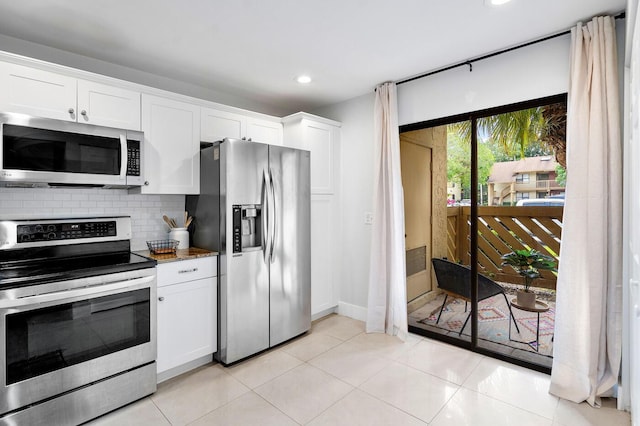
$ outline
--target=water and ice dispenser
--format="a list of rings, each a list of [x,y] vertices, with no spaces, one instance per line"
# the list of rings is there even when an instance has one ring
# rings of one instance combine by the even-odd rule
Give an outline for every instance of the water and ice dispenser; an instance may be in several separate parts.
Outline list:
[[[232,217],[233,229],[233,253],[240,253],[244,251],[258,250],[261,249],[262,235],[262,220],[261,218],[262,210],[260,205],[233,205],[232,209],[233,219]]]

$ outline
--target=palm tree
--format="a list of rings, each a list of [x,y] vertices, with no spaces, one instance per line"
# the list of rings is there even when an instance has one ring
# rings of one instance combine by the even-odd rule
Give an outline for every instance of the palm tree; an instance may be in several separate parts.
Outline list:
[[[486,117],[479,121],[480,130],[487,134],[509,155],[514,155],[518,151],[521,159],[525,157],[525,151],[531,143],[539,140],[544,126],[544,119],[540,107]]]
[[[567,112],[565,103],[558,103],[545,106],[542,112],[546,125],[541,137],[541,141],[552,147],[555,153],[556,161],[566,170],[566,130]]]
[[[498,144],[504,153],[510,157],[515,156],[516,151],[520,154],[520,158],[524,158],[527,147],[534,141],[539,141],[544,122],[540,107],[485,117],[478,120],[478,132],[488,135],[491,140]],[[452,127],[464,140],[470,140],[471,125],[469,121],[462,122],[453,124]]]
[[[541,144],[553,148],[558,162],[565,167],[564,155],[565,151],[566,121],[566,103],[561,103],[553,104],[485,117],[478,120],[478,129],[479,133],[488,135],[491,140],[497,144],[508,157],[515,157],[516,153],[523,159],[528,149],[535,144]],[[453,124],[450,127],[465,140],[470,140],[471,130],[470,120]]]

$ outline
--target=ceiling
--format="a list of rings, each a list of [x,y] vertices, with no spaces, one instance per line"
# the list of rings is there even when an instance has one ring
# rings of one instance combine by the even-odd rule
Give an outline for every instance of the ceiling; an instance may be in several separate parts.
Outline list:
[[[346,100],[371,92],[375,85],[385,81],[396,81],[570,28],[577,22],[599,14],[620,12],[626,7],[626,0],[516,0],[499,7],[488,7],[481,0],[117,0],[30,0],[26,1],[4,1],[0,6],[0,34],[47,46],[250,100],[284,114],[301,110],[312,111],[318,107]],[[300,74],[307,74],[314,79],[309,85],[301,85],[294,80]]]

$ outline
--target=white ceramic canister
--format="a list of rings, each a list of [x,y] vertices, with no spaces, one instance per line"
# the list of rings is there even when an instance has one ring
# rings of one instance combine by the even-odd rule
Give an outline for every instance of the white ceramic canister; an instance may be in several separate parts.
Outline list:
[[[179,246],[178,244],[177,249],[185,249],[189,248],[189,234],[186,228],[172,228],[169,233],[169,239],[171,239],[179,241]]]

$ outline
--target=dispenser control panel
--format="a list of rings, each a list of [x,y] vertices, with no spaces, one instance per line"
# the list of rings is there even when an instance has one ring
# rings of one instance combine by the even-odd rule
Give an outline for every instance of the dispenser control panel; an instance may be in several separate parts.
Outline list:
[[[242,235],[241,206],[234,205],[232,210],[233,222],[233,253],[237,253],[242,252],[242,242],[241,244]]]
[[[248,251],[261,249],[262,223],[261,217],[262,210],[260,205],[233,205],[232,208],[232,234],[233,253],[240,253]]]

